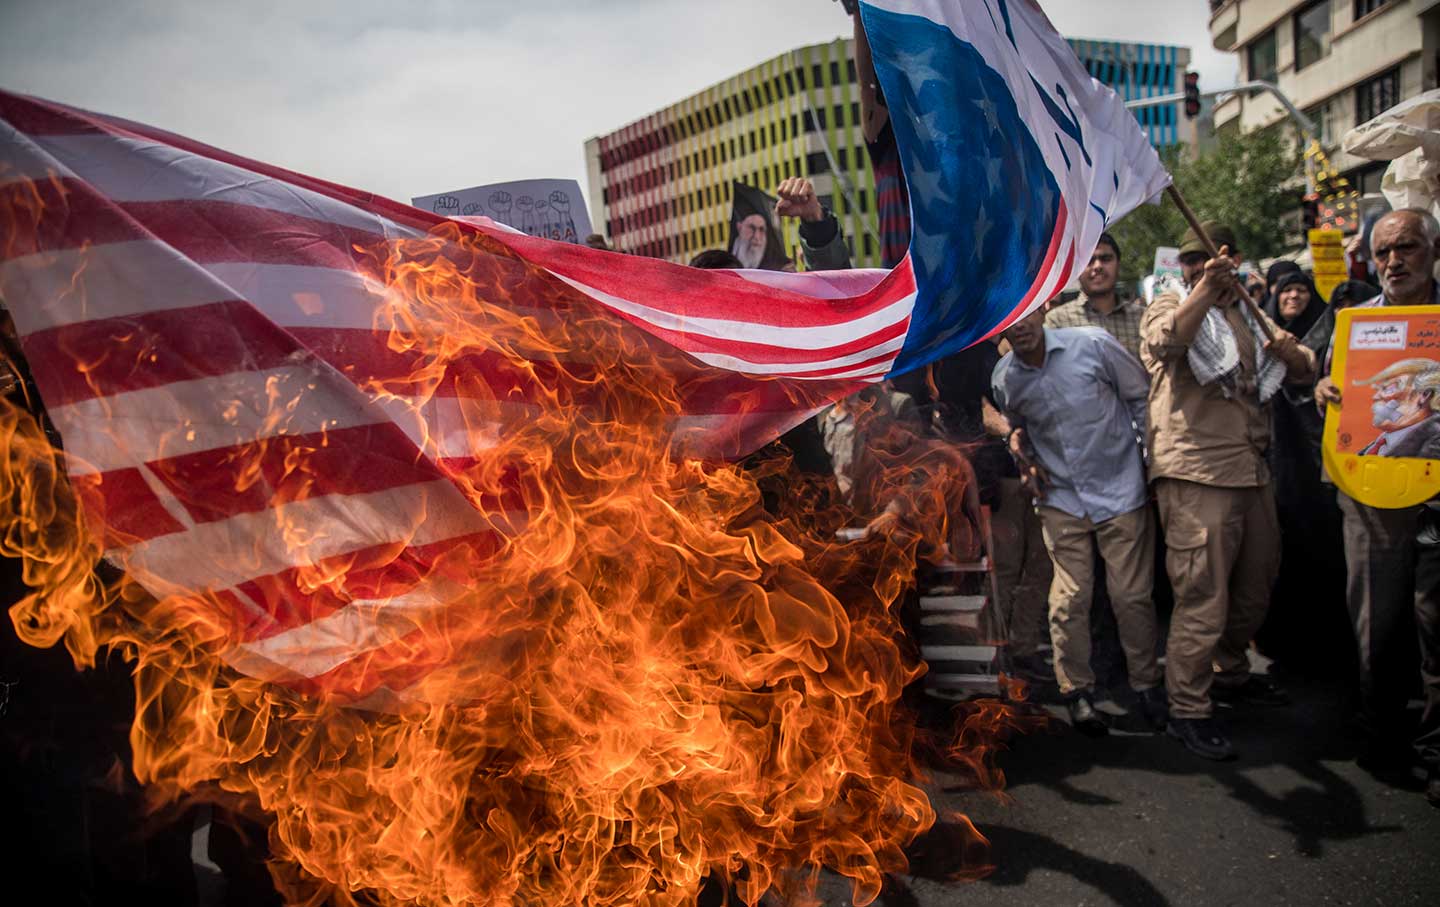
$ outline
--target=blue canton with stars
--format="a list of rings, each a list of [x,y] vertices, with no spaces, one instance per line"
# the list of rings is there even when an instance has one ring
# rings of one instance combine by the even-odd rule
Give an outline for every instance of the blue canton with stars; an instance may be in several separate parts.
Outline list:
[[[1060,201],[1059,187],[1004,81],[974,49],[943,26],[922,17],[890,12],[863,4],[864,23],[898,142],[912,207],[911,257],[919,290],[911,327],[892,374],[903,373],[965,348],[989,333],[1012,313],[1039,274],[1056,227]]]

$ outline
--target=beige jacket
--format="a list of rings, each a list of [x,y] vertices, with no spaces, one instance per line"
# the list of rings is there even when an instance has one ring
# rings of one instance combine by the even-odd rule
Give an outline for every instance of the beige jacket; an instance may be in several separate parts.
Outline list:
[[[1271,439],[1270,405],[1260,403],[1255,388],[1254,337],[1237,305],[1223,311],[1234,333],[1241,355],[1240,393],[1227,398],[1219,384],[1200,385],[1187,360],[1188,347],[1176,337],[1176,313],[1182,300],[1178,293],[1171,291],[1160,294],[1146,310],[1142,325],[1141,359],[1151,376],[1148,435],[1151,479],[1175,478],[1212,486],[1236,488],[1265,486],[1271,479],[1266,457]],[[1261,315],[1273,330],[1279,330],[1267,316]]]

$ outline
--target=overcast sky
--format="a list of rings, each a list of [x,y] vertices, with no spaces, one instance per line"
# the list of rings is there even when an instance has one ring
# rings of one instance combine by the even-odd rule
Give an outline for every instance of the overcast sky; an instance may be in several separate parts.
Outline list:
[[[832,0],[155,0],[0,0],[0,87],[145,122],[243,155],[408,202],[412,196],[519,178],[568,177],[584,182],[583,142],[794,47],[849,34],[849,20]],[[1057,27],[1068,36],[1172,43],[1191,47],[1206,88],[1234,82],[1235,59],[1209,48],[1205,0],[1041,0]]]

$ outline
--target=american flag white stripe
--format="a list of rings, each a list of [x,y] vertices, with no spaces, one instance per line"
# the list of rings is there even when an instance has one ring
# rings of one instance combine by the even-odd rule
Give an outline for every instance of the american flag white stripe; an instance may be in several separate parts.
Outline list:
[[[248,673],[264,676],[282,666],[281,671],[307,678],[318,677],[361,655],[382,647],[422,628],[424,620],[446,604],[460,598],[466,591],[445,579],[427,578],[405,593],[384,599],[358,599],[332,614],[262,639],[239,644],[228,652],[226,658],[231,665]]]
[[[155,142],[105,136],[39,136],[34,142],[59,169],[74,172],[64,161],[85,160],[84,181],[96,191],[122,206],[129,203],[225,202],[365,230],[379,239],[414,238],[422,232],[325,196],[240,168]],[[755,344],[747,355],[722,356],[712,363],[732,370],[806,377],[806,368],[789,369],[767,360],[765,347],[794,348],[796,335],[806,330],[756,322],[686,318],[684,322],[698,322],[694,329],[678,324],[674,314],[586,286],[551,269],[572,285],[590,291],[586,294],[642,323],[705,337],[723,337],[734,344]],[[817,348],[854,341],[877,329],[874,315],[852,322],[838,322],[818,332]],[[881,319],[889,326],[901,321],[915,301],[911,292],[890,303]],[[867,359],[894,350],[879,343]],[[37,166],[33,153],[28,156],[27,170]],[[15,159],[15,148],[0,160]]]
[[[0,94],[0,119],[16,114],[29,131],[0,131],[0,213],[26,194],[84,202],[42,214],[28,254],[0,256],[0,294],[8,301],[27,348],[68,352],[67,338],[121,336],[132,323],[160,333],[202,329],[238,304],[286,332],[240,348],[237,360],[177,361],[135,358],[134,369],[41,386],[71,458],[73,475],[121,490],[116,507],[148,494],[161,525],[143,539],[127,535],[108,553],[154,593],[211,591],[229,599],[264,637],[237,641],[230,659],[265,676],[316,678],[368,663],[454,594],[441,580],[426,580],[378,598],[335,588],[339,608],[324,607],[308,620],[307,594],[292,574],[361,551],[401,558],[473,537],[514,538],[529,516],[497,504],[478,509],[453,482],[420,468],[415,479],[358,476],[360,490],[286,499],[261,481],[259,510],[251,490],[205,497],[178,487],[188,457],[254,457],[247,446],[324,435],[352,445],[347,433],[395,425],[423,464],[479,458],[539,411],[530,400],[475,401],[443,394],[428,399],[366,392],[308,344],[341,332],[381,339],[390,297],[351,244],[419,236],[439,218],[268,168],[64,108]],[[619,260],[650,275],[635,297],[572,279],[555,283],[554,298],[516,300],[520,312],[542,325],[563,325],[569,293],[580,293],[684,349],[692,340],[699,360],[685,366],[716,384],[669,424],[677,444],[690,456],[734,456],[808,418],[827,401],[859,385],[845,376],[877,378],[901,344],[914,288],[883,274],[788,276],[705,274],[627,258]],[[280,235],[309,237],[299,248],[267,247],[253,235],[223,234],[231,215]],[[710,360],[781,378],[828,368],[830,377],[787,385],[704,364]],[[543,245],[521,256],[557,276],[572,264],[570,248],[548,263]],[[470,224],[496,241],[514,242],[496,226]],[[866,338],[898,324],[903,330],[870,342]],[[193,235],[196,217],[214,236]],[[124,346],[96,353],[125,356]]]
[[[523,515],[479,514],[469,505],[451,481],[438,481],[358,495],[332,495],[285,504],[257,513],[240,514],[221,521],[195,524],[192,528],[135,545],[123,558],[126,569],[156,594],[229,588],[254,578],[278,573],[291,568],[312,566],[328,558],[379,545],[402,543],[409,546],[420,546],[486,531],[511,531],[524,521]]]

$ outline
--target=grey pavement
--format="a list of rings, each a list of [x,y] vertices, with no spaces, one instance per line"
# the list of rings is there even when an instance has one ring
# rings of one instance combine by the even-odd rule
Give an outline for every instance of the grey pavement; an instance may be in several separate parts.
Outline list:
[[[1224,713],[1241,758],[1225,765],[1203,761],[1164,735],[1116,734],[1097,740],[1081,737],[1056,721],[1049,731],[1014,738],[999,763],[1009,779],[1005,798],[965,790],[960,777],[937,773],[931,791],[938,810],[964,812],[990,840],[993,872],[982,881],[958,882],[948,878],[964,864],[960,826],[950,822],[911,848],[913,874],[894,879],[878,902],[886,907],[958,905],[1440,905],[1440,811],[1424,800],[1420,773],[1381,782],[1354,764],[1355,745],[1347,731],[1348,699],[1342,685],[1288,682],[1297,702],[1289,708]],[[850,905],[849,889],[837,879],[828,879],[820,893],[826,905]]]

